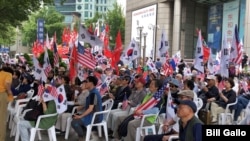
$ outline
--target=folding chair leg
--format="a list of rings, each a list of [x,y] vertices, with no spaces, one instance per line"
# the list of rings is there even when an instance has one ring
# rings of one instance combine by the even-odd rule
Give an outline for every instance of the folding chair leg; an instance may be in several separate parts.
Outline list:
[[[90,140],[90,136],[92,132],[91,129],[92,131],[92,126],[88,125],[87,127],[87,131],[85,141],[89,141]]]
[[[38,139],[41,140],[42,140],[41,134],[40,130],[36,131],[38,132]]]
[[[34,141],[35,139],[36,129],[34,128],[32,128],[30,134],[30,141]]]
[[[108,141],[108,137],[107,124],[104,124],[103,127],[106,141]]]
[[[15,137],[15,141],[19,141],[19,134],[20,136],[19,130],[18,123],[17,125]]]
[[[71,127],[71,123],[72,119],[70,116],[67,120],[66,127],[65,136],[65,140],[69,139],[68,138]]]
[[[96,127],[98,128],[98,136],[101,137],[102,137],[102,127],[100,126]]]
[[[55,126],[52,126],[49,130],[51,138],[51,141],[57,141],[56,137]]]

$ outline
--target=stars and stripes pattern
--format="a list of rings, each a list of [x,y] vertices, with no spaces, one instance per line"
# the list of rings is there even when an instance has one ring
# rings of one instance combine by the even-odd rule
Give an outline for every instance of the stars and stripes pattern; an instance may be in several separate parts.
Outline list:
[[[58,97],[57,88],[56,87],[52,85],[51,88],[51,92],[50,93],[53,97],[57,98]]]
[[[168,85],[168,82],[165,82],[162,88],[159,89],[153,96],[153,97],[146,102],[140,105],[136,110],[139,111],[146,110],[151,108],[155,106],[160,100],[163,94],[165,89]],[[133,115],[136,117],[140,116],[142,115]]]
[[[238,26],[236,25],[235,24],[234,34],[232,43],[231,48],[230,57],[231,61],[237,65],[240,65],[242,61],[243,54],[242,50],[243,46],[243,44],[244,43],[240,42],[238,30]]]
[[[92,54],[91,53],[89,49],[83,49],[85,48],[81,45],[80,41],[78,44],[78,48],[77,57],[78,63],[80,63],[82,65],[87,67],[91,69],[94,69],[96,65],[96,60]]]
[[[54,42],[53,48],[54,62],[54,66],[60,67],[59,66],[59,54],[57,48],[56,42]]]
[[[45,90],[45,88],[42,83],[40,85],[39,83],[37,96],[42,96]]]

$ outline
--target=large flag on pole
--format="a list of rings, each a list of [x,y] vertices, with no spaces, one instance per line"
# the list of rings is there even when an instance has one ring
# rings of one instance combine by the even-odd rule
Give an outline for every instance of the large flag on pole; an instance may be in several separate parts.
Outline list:
[[[207,64],[207,68],[208,68],[210,74],[213,74],[214,72],[214,62],[212,52],[212,48],[210,48],[210,52]]]
[[[175,108],[173,102],[174,104],[173,99],[171,95],[171,93],[169,90],[168,95],[167,102],[166,113],[166,117],[167,121],[168,121],[174,118],[176,114],[175,113]]]
[[[45,83],[47,80],[47,76],[48,78],[49,73],[52,69],[49,58],[48,54],[47,49],[45,49],[44,58],[44,62],[43,67],[44,73],[43,74],[45,75],[42,75],[42,79]]]
[[[228,69],[230,56],[230,52],[227,40],[227,38],[226,34],[224,34],[222,43],[221,56],[221,61],[220,70],[220,74],[224,77],[228,78],[229,77],[229,73]]]
[[[96,60],[92,54],[91,55],[90,49],[85,49],[81,43],[79,41],[78,46],[77,59],[78,63],[91,69],[94,69],[96,65]]]
[[[59,67],[59,54],[57,49],[57,45],[56,41],[57,43],[56,38],[56,34],[55,32],[54,39],[53,48],[54,62],[54,67]]]
[[[121,60],[125,63],[123,64],[127,64],[128,65],[132,61],[138,58],[139,56],[140,58],[140,51],[138,45],[134,39],[132,39],[129,45],[125,50],[121,56]]]
[[[238,47],[240,43],[239,38],[238,32],[238,28],[236,24],[235,26],[233,38],[231,45],[230,54],[230,61],[236,63],[236,61],[238,54]]]
[[[201,36],[201,30],[199,30],[198,35],[197,43],[195,53],[194,68],[196,69],[202,73],[204,73],[204,69],[203,56],[203,46]]]
[[[168,58],[168,51],[169,47],[168,40],[166,34],[164,30],[162,30],[161,38],[158,50],[158,57],[160,57],[161,62],[164,62],[162,63],[166,62],[166,58]]]
[[[44,71],[43,73],[43,69],[40,65],[39,62],[35,56],[33,56],[33,64],[35,71],[34,69],[34,74],[33,74],[35,78],[35,80],[40,80],[42,78]]]
[[[103,44],[103,42],[95,35],[89,32],[84,26],[80,26],[79,35],[78,39],[80,40],[78,41],[82,41],[82,42],[91,44],[92,47],[97,46],[102,46]]]

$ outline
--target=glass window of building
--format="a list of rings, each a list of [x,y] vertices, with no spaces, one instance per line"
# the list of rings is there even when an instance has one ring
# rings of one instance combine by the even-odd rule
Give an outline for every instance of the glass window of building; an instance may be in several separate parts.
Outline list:
[[[89,0],[85,0],[85,2],[89,2]]]
[[[104,0],[105,5],[107,2],[107,0]]]
[[[104,11],[106,11],[106,7],[104,7]]]
[[[103,7],[101,5],[100,10],[101,11],[103,11]]]
[[[88,4],[85,4],[85,10],[88,10]]]
[[[82,2],[82,0],[78,0],[78,2]]]
[[[92,10],[92,4],[90,4],[90,10]]]
[[[103,2],[103,0],[101,0],[101,5]]]
[[[96,7],[96,11],[98,11],[98,7]]]
[[[88,11],[85,11],[84,16],[87,17],[88,17]]]
[[[80,6],[79,4],[77,7],[78,10],[81,10],[82,8],[81,4]]]
[[[92,12],[88,13],[90,14],[90,17],[92,17]]]
[[[99,2],[99,0],[96,0],[97,5]]]

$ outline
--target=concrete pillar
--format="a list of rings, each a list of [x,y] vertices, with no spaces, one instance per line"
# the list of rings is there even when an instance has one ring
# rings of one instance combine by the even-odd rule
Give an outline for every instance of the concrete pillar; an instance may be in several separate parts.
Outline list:
[[[250,16],[249,18],[250,14],[250,0],[246,0],[246,8],[245,21],[245,25],[244,40],[244,49],[249,56],[250,54],[250,39],[249,41],[250,35]]]
[[[174,9],[173,24],[173,35],[172,50],[172,55],[176,53],[178,50],[179,52],[180,44],[180,33],[181,17],[181,0],[174,0]]]

